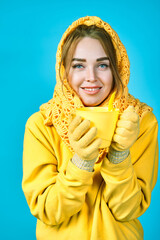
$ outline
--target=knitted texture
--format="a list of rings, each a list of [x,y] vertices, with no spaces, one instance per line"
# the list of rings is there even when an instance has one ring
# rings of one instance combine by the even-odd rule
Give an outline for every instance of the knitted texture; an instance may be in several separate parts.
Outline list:
[[[108,155],[108,158],[111,163],[116,164],[120,163],[126,159],[129,155],[130,152],[129,149],[122,151],[117,151],[115,150],[111,147],[110,147]]]
[[[68,130],[69,124],[72,118],[72,114],[75,114],[76,109],[83,106],[83,104],[77,95],[69,85],[66,78],[64,78],[63,85],[60,77],[60,73],[63,78],[64,76],[64,67],[62,64],[60,68],[62,49],[64,42],[68,35],[80,25],[84,24],[89,26],[92,25],[96,25],[97,27],[104,28],[110,35],[112,39],[113,44],[116,51],[118,62],[118,68],[124,87],[124,91],[123,96],[115,98],[114,107],[118,108],[122,112],[130,105],[134,106],[136,111],[140,118],[148,111],[152,110],[150,107],[136,99],[128,93],[127,83],[128,85],[130,74],[130,65],[126,50],[124,46],[121,42],[117,34],[111,27],[109,24],[101,20],[100,18],[87,16],[79,19],[71,24],[65,32],[58,46],[56,58],[56,81],[57,81],[54,92],[53,98],[49,102],[42,105],[40,109],[42,113],[45,118],[45,124],[48,126],[54,126],[62,139],[71,151],[74,152],[69,143],[68,136]],[[108,150],[109,149],[101,149],[99,154],[99,158],[98,162],[102,159]],[[109,99],[106,99],[101,106],[108,106]]]
[[[79,169],[84,170],[90,172],[92,172],[94,167],[95,161],[96,163],[96,158],[92,160],[83,160],[76,154],[74,154],[74,155],[71,161],[73,161],[71,162],[79,168]]]

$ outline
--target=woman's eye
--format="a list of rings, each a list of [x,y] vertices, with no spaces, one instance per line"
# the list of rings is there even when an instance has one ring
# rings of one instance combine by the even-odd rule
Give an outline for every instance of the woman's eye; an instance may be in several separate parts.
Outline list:
[[[72,66],[74,69],[82,69],[83,67],[84,66],[80,64],[76,64]]]
[[[101,64],[100,63],[99,68],[104,69],[108,68],[110,66],[107,64]]]

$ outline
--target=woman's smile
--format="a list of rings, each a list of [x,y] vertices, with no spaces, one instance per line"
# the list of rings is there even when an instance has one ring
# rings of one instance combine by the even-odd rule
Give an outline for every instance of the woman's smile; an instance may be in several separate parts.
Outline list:
[[[81,87],[81,88],[86,94],[90,94],[93,95],[99,93],[102,88],[103,87],[98,87],[94,86],[96,87]]]

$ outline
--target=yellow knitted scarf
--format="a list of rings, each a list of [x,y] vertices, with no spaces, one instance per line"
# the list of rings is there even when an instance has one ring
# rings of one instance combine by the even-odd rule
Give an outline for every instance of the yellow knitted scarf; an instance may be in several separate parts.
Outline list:
[[[120,97],[115,100],[114,105],[117,109],[118,107],[121,113],[130,105],[134,106],[137,113],[139,114],[140,118],[148,111],[153,110],[145,104],[136,99],[128,93],[127,85],[129,81],[130,73],[130,65],[126,50],[124,46],[121,42],[117,34],[111,27],[109,24],[101,20],[100,18],[87,16],[79,19],[71,24],[65,32],[58,46],[56,58],[56,78],[57,82],[55,88],[53,98],[47,103],[43,104],[40,108],[41,112],[45,118],[45,125],[50,126],[54,126],[57,132],[70,150],[74,153],[69,143],[68,136],[68,129],[72,114],[74,114],[76,109],[83,106],[82,102],[76,94],[69,85],[66,78],[64,79],[62,91],[62,83],[60,79],[59,70],[60,70],[61,76],[64,76],[64,66],[62,65],[60,69],[61,56],[62,52],[62,48],[65,40],[70,33],[76,28],[80,25],[84,24],[89,26],[92,25],[96,25],[97,27],[104,28],[111,36],[114,47],[115,47],[118,61],[118,68],[124,87],[124,94]],[[104,154],[106,154],[107,148],[100,151],[98,163],[102,159]],[[108,106],[108,99],[101,105],[102,106]]]

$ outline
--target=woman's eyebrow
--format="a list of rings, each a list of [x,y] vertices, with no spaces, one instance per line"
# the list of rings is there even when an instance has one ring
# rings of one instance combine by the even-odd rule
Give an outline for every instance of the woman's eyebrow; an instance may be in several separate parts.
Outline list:
[[[86,62],[86,59],[80,58],[74,58],[73,57],[72,62],[75,61]],[[95,60],[99,62],[100,61],[109,60],[109,58],[107,57],[102,57]]]
[[[109,58],[107,57],[101,57],[103,58],[99,58],[95,61],[100,61],[109,60]]]
[[[78,58],[73,58],[72,61],[75,61],[86,62],[86,59]]]

